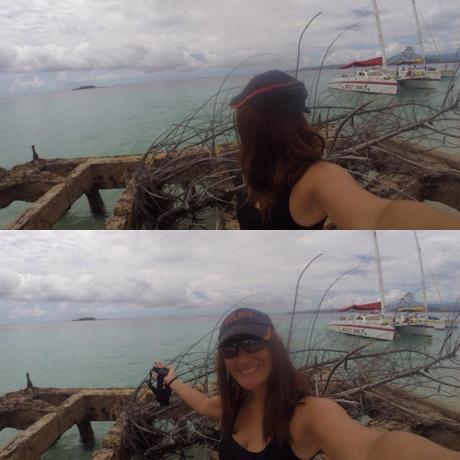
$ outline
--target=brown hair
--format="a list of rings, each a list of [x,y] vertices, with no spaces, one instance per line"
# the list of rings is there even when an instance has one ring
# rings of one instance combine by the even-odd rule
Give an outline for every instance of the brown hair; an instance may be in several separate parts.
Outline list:
[[[280,443],[290,439],[289,430],[289,424],[296,406],[303,397],[312,394],[310,380],[306,374],[302,373],[295,368],[282,341],[274,330],[268,343],[272,357],[272,368],[268,380],[263,423],[263,435],[265,440],[275,439]],[[222,402],[222,418],[221,425],[223,432],[233,433],[237,416],[249,392],[241,387],[231,376],[226,369],[223,356],[217,351],[217,373],[219,390]]]
[[[240,143],[240,162],[243,175],[246,181],[249,202],[253,205],[258,204],[264,220],[268,220],[270,213],[270,209],[279,198],[287,193],[313,163],[319,160],[324,149],[325,143],[321,135],[309,125],[302,112],[281,112],[259,109],[247,103],[236,111],[236,128]]]

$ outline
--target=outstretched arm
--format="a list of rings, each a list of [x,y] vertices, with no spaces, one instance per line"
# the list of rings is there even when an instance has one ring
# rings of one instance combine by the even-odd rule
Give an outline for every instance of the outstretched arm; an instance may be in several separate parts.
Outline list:
[[[310,202],[323,211],[340,229],[460,229],[460,217],[456,216],[415,201],[403,200],[389,200],[378,197],[367,191],[359,185],[347,171],[339,166],[328,162],[319,162],[312,165],[299,182],[298,196],[304,196],[305,206]]]
[[[449,450],[417,435],[404,432],[380,432],[371,430],[363,426],[354,420],[335,402],[322,398],[307,398],[304,404],[300,407],[301,415],[307,435],[312,438],[331,459],[336,460],[441,460],[460,460],[460,453]]]
[[[199,413],[206,416],[217,419],[221,419],[221,400],[220,396],[215,396],[211,397],[200,391],[185,383],[177,377],[172,366],[168,366],[169,372],[164,378],[164,382],[188,405],[194,410]],[[154,365],[161,368],[165,366],[161,361],[155,361]]]
[[[460,460],[460,453],[449,450],[422,437],[406,432],[386,432],[379,435],[372,444],[366,460],[373,460],[396,459],[400,458],[406,460]]]

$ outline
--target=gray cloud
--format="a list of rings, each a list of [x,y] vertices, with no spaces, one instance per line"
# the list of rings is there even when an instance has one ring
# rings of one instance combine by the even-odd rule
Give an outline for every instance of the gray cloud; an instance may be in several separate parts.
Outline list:
[[[321,56],[338,31],[352,24],[357,16],[361,27],[344,35],[331,52],[328,62],[336,62],[369,56],[379,52],[374,22],[367,2],[351,0],[310,1],[286,0],[282,5],[276,0],[224,0],[217,2],[210,0],[184,0],[167,2],[158,0],[62,0],[58,2],[47,0],[37,0],[31,5],[29,0],[0,1],[0,72],[23,74],[46,72],[137,72],[141,73],[207,71],[224,66],[234,66],[243,59],[263,53],[270,55],[254,60],[259,64],[292,67],[295,62],[298,35],[309,18],[319,11],[324,12],[306,34],[301,60],[302,66],[320,62]],[[431,30],[441,50],[453,50],[460,45],[460,38],[456,32],[460,26],[460,17],[456,0],[420,0],[418,4],[426,24]],[[401,51],[407,44],[416,44],[410,1],[387,0],[380,3],[386,38],[391,52]]]
[[[302,281],[299,302],[300,308],[315,308],[324,291],[342,272],[360,267],[345,277],[333,288],[324,306],[334,308],[352,303],[372,301],[378,298],[378,285],[370,232],[266,232],[40,232],[16,233],[0,232],[0,243],[2,247],[2,267],[0,271],[0,321],[68,319],[75,317],[78,312],[106,317],[137,316],[155,313],[218,312],[244,296],[259,295],[253,301],[275,311],[288,309],[292,303],[295,284],[304,265],[319,253],[323,254],[310,268]],[[421,285],[415,245],[412,232],[379,232],[379,238],[387,300],[395,300],[407,291],[416,292],[419,299]],[[425,260],[430,301],[439,301],[431,273],[445,301],[454,301],[459,293],[457,288],[460,268],[456,255],[460,249],[460,235],[456,232],[419,232]]]

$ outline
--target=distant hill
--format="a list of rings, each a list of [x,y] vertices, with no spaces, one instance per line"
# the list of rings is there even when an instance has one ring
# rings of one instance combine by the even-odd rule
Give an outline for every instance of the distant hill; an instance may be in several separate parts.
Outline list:
[[[444,53],[439,55],[426,55],[426,62],[429,63],[459,63],[460,61],[460,54],[455,52],[450,52],[452,53]]]
[[[405,63],[416,60],[420,61],[422,60],[421,55],[415,52],[413,48],[409,46],[405,48],[402,52],[393,56],[388,59],[388,64],[395,65],[401,62],[405,62]],[[428,54],[424,57],[427,64],[451,63],[460,62],[460,54],[453,52],[439,54]]]
[[[451,63],[460,63],[460,53],[454,52],[446,52],[448,53],[432,54],[427,54],[425,58],[427,64]],[[398,54],[390,57],[387,64],[394,65],[401,60],[401,56],[405,54],[412,54],[418,56],[414,51],[412,47],[407,47],[405,50]],[[345,62],[340,64],[332,64],[323,66],[323,69],[340,69],[341,65],[346,64]],[[318,70],[321,66],[310,66],[308,67],[304,67],[299,69],[299,71],[305,71]],[[291,73],[295,71],[295,69],[291,69]]]
[[[456,303],[452,302],[445,302],[447,303],[439,304],[432,304],[428,303],[428,311],[431,312],[460,312],[460,308]],[[390,311],[396,311],[397,306],[398,302],[396,302],[387,306],[387,310]]]
[[[428,303],[428,312],[460,312],[460,305],[455,302],[446,302],[444,303]],[[395,302],[392,302],[386,305],[386,312],[395,312],[399,304],[399,300]],[[337,308],[333,308],[321,309],[319,313],[324,314],[338,313],[337,310],[342,307],[337,305]],[[314,310],[307,310],[297,311],[297,314],[316,314],[318,311]],[[420,305],[423,304],[419,301],[415,301],[413,305]],[[287,312],[286,315],[290,315],[290,312]]]

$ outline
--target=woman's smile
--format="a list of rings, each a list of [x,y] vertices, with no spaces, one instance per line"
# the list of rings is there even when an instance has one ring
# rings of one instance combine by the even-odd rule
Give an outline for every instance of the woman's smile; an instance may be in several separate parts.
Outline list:
[[[258,365],[248,369],[240,369],[239,372],[244,375],[252,374],[253,373],[257,371],[260,367],[259,365]]]
[[[244,351],[240,350],[237,356],[232,359],[226,359],[225,363],[227,370],[236,382],[241,386],[247,390],[251,390],[265,383],[268,379],[271,372],[271,353],[270,348],[267,346],[260,351],[253,353],[245,353]]]

